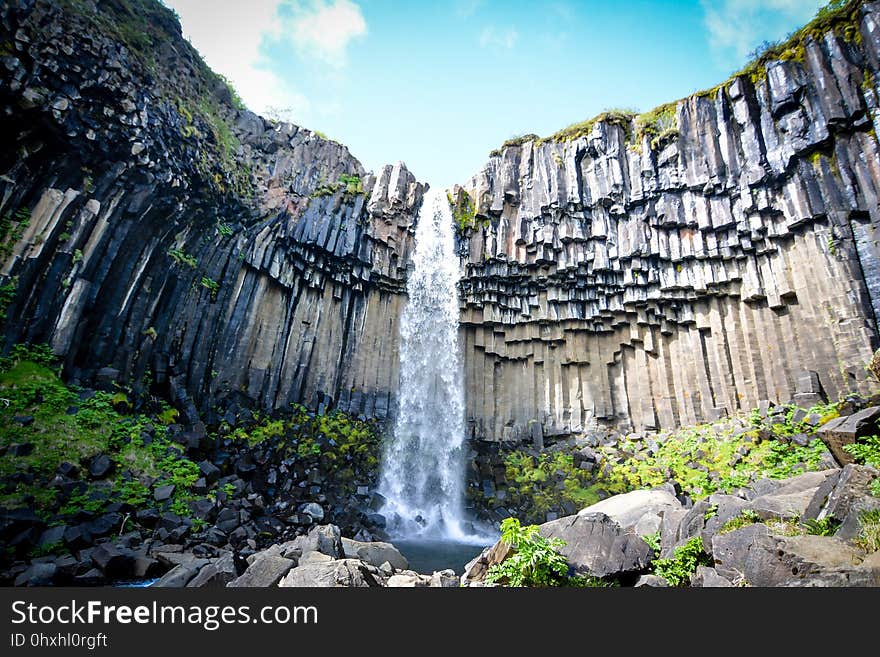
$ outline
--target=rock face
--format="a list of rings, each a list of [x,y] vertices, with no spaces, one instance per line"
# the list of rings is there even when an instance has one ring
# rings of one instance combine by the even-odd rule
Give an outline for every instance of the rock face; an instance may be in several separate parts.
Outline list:
[[[0,214],[11,219],[0,258],[0,283],[16,291],[5,315],[17,319],[4,325],[6,346],[19,341],[48,342],[65,360],[65,371],[75,379],[144,382],[164,389],[189,418],[223,398],[244,394],[268,410],[299,401],[316,408],[334,403],[344,410],[379,418],[386,416],[397,385],[397,325],[403,299],[405,270],[412,247],[410,228],[424,189],[401,162],[369,175],[345,147],[295,125],[273,123],[235,107],[229,89],[203,65],[168,9],[147,3],[148,15],[133,18],[116,2],[53,3],[46,0],[16,0],[0,7],[0,42],[5,43],[0,70],[0,130],[8,136],[0,155]],[[155,46],[127,42],[121,35],[142,32]],[[101,28],[141,20],[128,31]]]
[[[500,150],[463,188],[475,204],[475,226],[461,237],[462,336],[465,352],[468,415],[474,436],[491,440],[534,439],[536,420],[544,435],[577,432],[603,424],[640,430],[696,423],[757,406],[760,400],[807,402],[869,387],[863,367],[877,345],[876,315],[880,307],[880,271],[874,231],[880,221],[878,62],[880,58],[880,4],[873,1],[854,11],[853,28],[806,39],[802,61],[770,61],[765,75],[737,77],[715,89],[679,101],[669,113],[676,130],[667,139],[653,140],[630,121],[597,121],[586,134],[574,139],[527,140]]]

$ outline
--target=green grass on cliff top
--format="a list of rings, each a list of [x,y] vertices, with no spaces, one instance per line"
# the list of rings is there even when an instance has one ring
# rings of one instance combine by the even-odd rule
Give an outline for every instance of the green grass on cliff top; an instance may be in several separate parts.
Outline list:
[[[743,68],[715,87],[697,92],[688,97],[713,96],[737,78],[743,77],[755,84],[767,75],[766,66],[773,61],[805,61],[805,46],[809,41],[822,39],[828,32],[833,32],[845,41],[858,44],[862,41],[859,29],[859,10],[866,0],[834,0],[819,10],[812,21],[792,34],[783,42],[771,44]],[[685,99],[680,99],[657,107],[641,114],[632,109],[609,109],[589,119],[572,124],[546,137],[530,134],[520,136],[505,141],[501,149],[493,150],[490,155],[497,156],[505,148],[521,146],[529,141],[537,146],[549,142],[567,142],[589,135],[597,123],[616,125],[624,129],[629,143],[640,144],[642,135],[652,138],[651,148],[656,148],[675,134],[674,117],[677,105]],[[668,122],[671,114],[673,123]]]

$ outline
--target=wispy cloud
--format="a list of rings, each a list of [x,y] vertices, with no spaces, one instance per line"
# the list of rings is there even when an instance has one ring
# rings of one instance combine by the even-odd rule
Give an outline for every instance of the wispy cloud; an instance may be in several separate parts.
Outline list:
[[[284,21],[282,37],[290,40],[302,56],[316,58],[337,68],[345,65],[347,49],[351,41],[367,34],[368,30],[366,21],[359,6],[350,0],[307,0],[302,2],[294,2],[289,5],[290,13],[289,18]]]
[[[742,61],[763,41],[780,39],[786,35],[783,25],[802,24],[810,20],[820,6],[824,5],[826,0],[700,0],[705,16],[704,21],[710,37],[710,43],[714,50],[724,58]]]
[[[229,79],[247,105],[256,112],[302,123],[307,115],[338,112],[332,103],[314,104],[288,80],[271,70],[263,54],[266,45],[286,41],[295,47],[300,56],[338,70],[345,65],[348,46],[352,40],[367,34],[367,25],[359,6],[350,0],[250,0],[246,2],[206,2],[202,0],[165,0],[165,4],[179,12],[184,33],[212,68]]]
[[[184,34],[198,50],[211,67],[228,78],[248,106],[259,113],[265,113],[270,108],[282,108],[286,116],[298,116],[310,110],[311,104],[305,96],[266,67],[261,54],[261,46],[268,39],[281,38],[278,11],[282,0],[252,0],[248,3],[230,2],[205,2],[201,0],[165,0],[166,4],[177,11],[180,16]]]
[[[480,34],[479,43],[483,48],[494,47],[510,49],[514,47],[519,37],[519,33],[514,28],[501,28],[494,26],[486,26]]]
[[[485,0],[454,0],[453,6],[454,8],[454,13],[459,17],[466,18],[472,16],[481,6],[485,4]]]

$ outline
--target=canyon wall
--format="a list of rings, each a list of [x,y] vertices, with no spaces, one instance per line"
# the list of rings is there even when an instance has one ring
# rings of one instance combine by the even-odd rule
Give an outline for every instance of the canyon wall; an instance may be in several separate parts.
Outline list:
[[[466,208],[458,245],[461,261],[461,317],[470,435],[492,441],[568,434],[602,426],[648,429],[691,423],[754,407],[762,400],[812,402],[871,387],[863,367],[876,347],[880,294],[878,110],[880,3],[848,4],[845,20],[800,35],[792,47],[709,91],[682,100],[647,121],[670,124],[646,131],[643,117],[610,115],[549,139],[517,139],[492,156],[484,169],[455,192]],[[0,7],[0,303],[4,351],[23,341],[49,343],[73,380],[122,384],[170,397],[191,422],[218,420],[230,404],[279,409],[294,401],[385,419],[393,410],[399,380],[397,339],[415,218],[425,189],[401,163],[369,174],[345,147],[305,128],[263,119],[244,109],[224,81],[209,70],[184,38],[173,13],[151,0],[13,0]]]
[[[474,437],[499,440],[576,432],[603,425],[642,430],[699,422],[757,406],[760,400],[812,402],[872,387],[863,368],[876,346],[880,291],[878,247],[880,172],[878,89],[880,50],[880,3],[866,3],[833,28],[803,32],[777,60],[770,59],[713,90],[686,98],[667,109],[675,128],[640,134],[638,119],[612,116],[544,141],[530,136],[509,143],[463,186],[476,208],[461,240],[462,338],[465,352],[468,417]]]
[[[64,361],[65,373],[75,380],[129,382],[137,394],[147,389],[170,396],[192,422],[212,414],[218,402],[240,399],[269,410],[300,401],[317,408],[332,405],[373,417],[386,417],[399,381],[397,335],[412,239],[410,229],[424,190],[401,163],[369,175],[345,147],[307,129],[263,119],[245,110],[222,79],[210,72],[184,38],[172,12],[148,0],[54,3],[41,0],[15,0],[0,8],[0,131],[5,135],[0,161],[0,214],[3,218],[0,260],[5,350],[18,341],[47,342]]]

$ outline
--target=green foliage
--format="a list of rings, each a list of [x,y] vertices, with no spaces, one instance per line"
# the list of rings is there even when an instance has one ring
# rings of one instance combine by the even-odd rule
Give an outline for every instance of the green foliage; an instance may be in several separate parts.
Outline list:
[[[862,41],[859,26],[861,21],[860,10],[864,0],[833,0],[820,9],[815,18],[805,26],[791,34],[782,42],[766,42],[751,55],[752,61],[722,84],[698,93],[701,96],[713,96],[721,89],[726,87],[736,78],[745,77],[754,85],[767,78],[767,65],[772,61],[785,61],[806,62],[806,46],[809,41],[820,41],[826,33],[833,32],[845,41],[858,44]]]
[[[345,188],[346,192],[351,195],[364,194],[364,190],[363,183],[359,176],[355,175],[348,175],[342,174],[339,179],[339,183]]]
[[[807,519],[802,522],[807,534],[822,536],[831,536],[836,532],[841,523],[840,521],[830,516],[820,519],[822,520],[812,519]]]
[[[589,135],[597,123],[604,123],[621,127],[629,135],[632,127],[632,123],[638,113],[631,109],[624,108],[620,109],[616,108],[606,110],[591,119],[573,124],[537,142],[562,142],[571,141]]]
[[[717,516],[718,508],[717,504],[713,504],[708,507],[704,514],[704,519],[708,521],[709,520]]]
[[[237,428],[232,435],[233,439],[246,441],[249,445],[257,445],[268,439],[284,435],[285,431],[284,421],[280,420],[267,420],[259,424],[248,430],[241,428]]]
[[[465,233],[476,228],[481,224],[476,217],[476,204],[469,194],[461,189],[455,198],[449,193],[447,193],[447,199],[451,208],[455,225],[459,233]],[[489,222],[482,222],[483,226]]]
[[[332,195],[343,189],[346,194],[353,195],[364,194],[365,192],[362,181],[358,175],[352,175],[342,174],[336,183],[320,183],[312,193],[310,197],[318,198]]]
[[[676,114],[677,102],[672,102],[660,106],[648,112],[638,115],[635,119],[636,142],[640,145],[643,138],[647,137],[650,141],[650,149],[655,150],[665,145],[678,135],[677,118]]]
[[[559,511],[565,502],[569,502],[578,508],[584,508],[599,501],[599,494],[591,484],[589,473],[575,467],[573,454],[561,451],[545,452],[533,455],[519,450],[510,452],[504,456],[505,474],[508,485],[507,491],[512,504],[526,509],[523,513],[527,521],[542,522],[549,511]],[[556,481],[562,479],[562,488],[557,487]]]
[[[653,562],[653,573],[667,580],[671,586],[678,587],[687,585],[699,565],[712,565],[711,558],[703,552],[702,538],[697,536],[675,549],[672,557],[664,559],[658,559]]]
[[[876,468],[880,468],[880,436],[876,435],[870,435],[858,439],[856,442],[843,446],[843,450],[852,456],[857,463],[871,466]]]
[[[655,555],[659,554],[661,549],[661,533],[659,529],[658,531],[650,535],[642,536],[642,538],[645,542],[652,550]]]
[[[72,260],[72,264],[76,264],[80,262],[83,258],[83,252],[79,249],[75,249],[73,253]]]
[[[232,236],[234,232],[233,228],[227,224],[218,222],[216,227],[218,234],[225,237]]]
[[[157,418],[160,423],[167,426],[175,423],[179,415],[179,411],[175,408],[171,407],[166,404],[162,404],[162,410],[157,414]]]
[[[501,522],[501,540],[514,550],[513,554],[500,564],[491,566],[486,577],[488,582],[504,584],[515,587],[540,587],[563,586],[567,583],[569,569],[565,558],[555,550],[565,545],[563,540],[555,538],[547,538],[539,534],[537,525],[522,526],[517,518],[507,518]]]
[[[722,534],[731,532],[746,526],[762,522],[762,518],[754,511],[750,509],[745,509],[737,516],[729,520],[723,525],[719,531]]]
[[[701,499],[715,492],[731,492],[759,478],[785,479],[805,471],[819,469],[827,449],[820,439],[814,439],[806,446],[775,440],[798,433],[812,434],[816,428],[803,423],[793,423],[794,406],[786,412],[783,424],[767,425],[758,412],[752,411],[747,418],[755,427],[751,429],[744,425],[744,418],[730,418],[713,423],[684,428],[661,436],[657,450],[651,455],[627,456],[637,452],[640,445],[629,440],[623,440],[614,448],[601,448],[606,460],[598,484],[609,493],[621,493],[636,489],[656,487],[668,480],[675,481],[694,499]],[[808,410],[822,416],[822,422],[838,412],[834,405],[821,405]]]
[[[872,553],[880,550],[880,510],[869,510],[861,513],[859,517],[860,525],[860,530],[859,534],[855,540],[856,544],[867,552]]]
[[[234,495],[236,491],[236,487],[231,483],[225,483],[220,489],[228,496]]]
[[[871,483],[869,488],[870,494],[876,497],[880,497],[880,478],[875,478]]]
[[[167,253],[174,261],[177,265],[184,265],[192,269],[193,269],[198,265],[196,258],[187,254],[183,250],[172,248]]]
[[[14,456],[5,450],[0,450],[0,478],[7,480],[11,475],[24,472],[32,476],[32,483],[20,483],[0,494],[0,506],[10,508],[28,505],[44,518],[56,513],[71,515],[81,512],[100,513],[110,502],[122,502],[138,509],[154,504],[143,478],[147,477],[175,484],[174,501],[191,499],[190,488],[200,474],[197,465],[182,455],[179,446],[168,438],[164,428],[147,416],[126,414],[130,406],[125,393],[97,392],[87,399],[80,399],[77,389],[65,385],[53,370],[54,356],[46,346],[16,345],[11,355],[0,362],[0,396],[10,403],[0,405],[0,448],[14,443],[34,445],[31,454]],[[107,454],[116,466],[104,481],[89,482],[87,489],[62,500],[57,500],[56,489],[47,485],[61,463],[85,464],[97,454]],[[26,427],[11,420],[14,415],[33,415],[34,422]],[[145,445],[140,435],[151,426],[153,433],[151,442]]]
[[[219,289],[219,283],[208,277],[201,277],[200,285],[209,291],[211,295],[211,300],[216,300]]]
[[[0,322],[7,320],[7,311],[9,307],[14,299],[17,292],[18,284],[18,277],[10,277],[0,288]]]
[[[14,247],[22,238],[30,223],[31,213],[29,208],[21,208],[13,212],[7,213],[0,218],[0,260],[7,258],[12,252]]]

